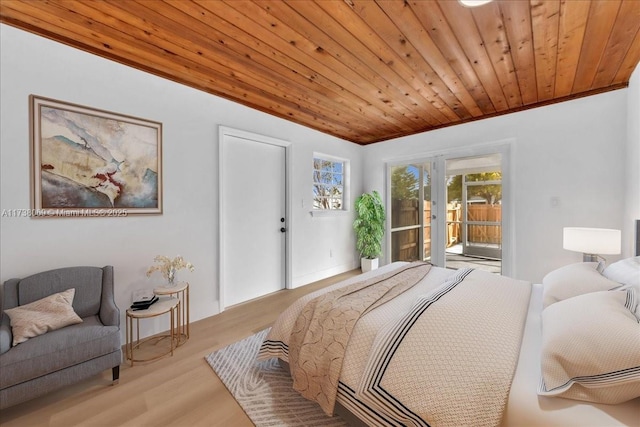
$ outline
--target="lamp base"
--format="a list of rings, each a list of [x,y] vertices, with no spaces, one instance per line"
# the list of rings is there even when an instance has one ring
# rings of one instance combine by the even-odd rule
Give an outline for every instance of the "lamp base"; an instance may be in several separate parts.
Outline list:
[[[596,254],[591,254],[583,253],[583,262],[598,262],[598,255]]]

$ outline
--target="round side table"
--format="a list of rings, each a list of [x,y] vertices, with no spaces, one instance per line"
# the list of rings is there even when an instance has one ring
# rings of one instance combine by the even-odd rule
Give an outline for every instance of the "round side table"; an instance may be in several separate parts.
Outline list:
[[[169,296],[178,298],[181,303],[181,310],[178,312],[180,328],[179,332],[178,346],[184,344],[189,338],[190,310],[189,301],[189,282],[181,282],[173,286],[163,286],[154,288],[154,294],[160,296]]]
[[[160,300],[144,310],[133,310],[130,308],[126,310],[126,356],[130,361],[132,367],[135,362],[145,362],[155,360],[169,354],[173,355],[173,351],[177,346],[179,342],[179,332],[181,328],[180,317],[180,301],[177,297]],[[140,319],[154,318],[168,313],[170,314],[170,323],[169,334],[156,335],[142,339],[140,339],[139,325]],[[161,340],[169,337],[169,347],[167,351],[152,357],[137,360],[134,356],[134,349],[139,349],[140,345],[148,341],[155,340]],[[133,324],[135,319],[136,327],[135,344],[134,341]]]

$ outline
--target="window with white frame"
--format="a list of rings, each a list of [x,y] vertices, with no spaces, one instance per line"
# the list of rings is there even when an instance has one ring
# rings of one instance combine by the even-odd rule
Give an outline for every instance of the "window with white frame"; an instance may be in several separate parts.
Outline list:
[[[346,160],[319,154],[314,154],[313,163],[313,210],[346,210],[345,201],[345,195],[346,183],[348,172],[348,163]]]

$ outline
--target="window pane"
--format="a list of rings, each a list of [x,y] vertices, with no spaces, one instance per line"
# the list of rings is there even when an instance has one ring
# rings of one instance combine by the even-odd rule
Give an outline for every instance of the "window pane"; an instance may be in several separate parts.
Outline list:
[[[431,195],[431,179],[430,172],[431,166],[428,162],[423,165],[423,178],[424,200],[426,201],[430,201],[432,200]]]
[[[424,196],[423,209],[423,224],[424,228],[423,233],[424,260],[427,261],[431,259],[431,222],[432,218],[431,177],[431,164],[428,162],[422,165],[423,171],[423,192]]]
[[[419,172],[415,166],[409,165],[404,166],[392,167],[391,185],[392,189],[392,199],[417,199],[419,186],[418,180]]]
[[[470,245],[493,247],[499,248],[501,245],[501,225],[467,225],[467,244]]]
[[[332,181],[332,174],[329,172],[322,172],[321,178],[320,182],[324,184],[330,184]]]
[[[421,224],[420,223],[418,192],[419,184],[418,177],[420,176],[419,171],[414,165],[405,165],[392,168],[391,184],[392,200],[391,212],[392,228]]]
[[[418,260],[419,254],[419,248],[418,244],[419,236],[419,228],[407,230],[392,232],[392,261],[414,261]]]
[[[343,199],[344,195],[344,188],[345,184],[344,180],[345,162],[339,162],[323,159],[320,157],[314,157],[313,170],[313,196],[314,200],[313,205],[314,209],[343,209],[344,203]]]
[[[419,204],[417,199],[408,199],[404,200],[392,200],[392,228],[396,228],[401,227],[420,224]]]

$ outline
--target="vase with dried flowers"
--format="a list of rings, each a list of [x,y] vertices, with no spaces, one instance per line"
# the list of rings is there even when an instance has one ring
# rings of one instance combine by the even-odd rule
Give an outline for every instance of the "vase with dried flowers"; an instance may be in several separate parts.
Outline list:
[[[187,268],[190,271],[194,271],[194,265],[191,263],[184,260],[182,256],[178,255],[175,258],[171,259],[165,256],[158,255],[153,259],[157,264],[150,266],[146,273],[148,278],[155,271],[159,271],[168,282],[168,286],[172,287],[175,286],[176,271]]]

